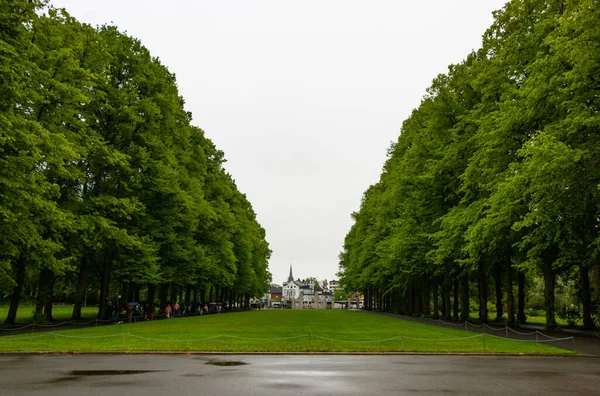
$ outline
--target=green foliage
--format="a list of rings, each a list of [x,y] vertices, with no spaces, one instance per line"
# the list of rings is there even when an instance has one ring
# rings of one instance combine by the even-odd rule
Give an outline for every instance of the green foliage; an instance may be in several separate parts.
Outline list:
[[[0,286],[3,292],[14,289],[13,300],[17,302],[23,286],[46,291],[51,300],[53,291],[68,293],[79,306],[88,282],[100,293],[100,316],[104,314],[107,299],[114,295],[115,279],[120,290],[120,284],[192,286],[203,291],[213,286],[245,296],[260,295],[268,288],[270,277],[267,266],[270,253],[264,230],[258,223],[252,207],[223,168],[224,156],[191,120],[177,89],[175,76],[137,40],[122,33],[112,26],[93,27],[78,22],[65,11],[47,7],[38,1],[12,0],[0,4],[0,234]],[[52,273],[48,280],[23,278],[23,274]],[[13,311],[7,321],[15,322]]]
[[[403,124],[399,138],[391,147],[379,181],[365,192],[359,213],[352,213],[355,222],[346,237],[340,259],[342,281],[351,288],[365,291],[374,288],[384,293],[403,296],[415,289],[425,289],[477,270],[481,298],[485,297],[485,279],[497,276],[496,270],[527,273],[529,278],[544,276],[542,303],[547,315],[547,326],[554,326],[555,286],[557,277],[564,283],[579,281],[579,268],[587,269],[598,264],[600,234],[598,224],[600,216],[600,111],[600,28],[600,6],[597,1],[535,0],[513,0],[494,14],[495,20],[483,37],[482,48],[468,55],[462,63],[450,66],[447,74],[436,77],[419,106]],[[578,294],[581,301],[590,293],[589,287]]]

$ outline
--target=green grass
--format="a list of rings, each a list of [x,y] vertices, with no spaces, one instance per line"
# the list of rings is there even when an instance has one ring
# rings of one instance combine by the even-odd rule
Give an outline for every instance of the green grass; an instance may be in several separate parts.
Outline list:
[[[546,325],[546,320],[545,316],[527,316],[526,323],[527,324],[533,324]],[[558,325],[562,327],[569,327],[568,322],[558,317],[554,317]]]
[[[28,324],[32,322],[32,315],[35,308],[34,306],[26,305],[25,306],[21,305],[17,311],[16,324]],[[66,321],[70,320],[74,306],[57,306],[56,304],[53,308],[53,318],[57,321]],[[95,319],[98,311],[98,307],[88,307],[86,308],[82,308],[82,318],[91,320]],[[8,312],[8,307],[0,307],[0,323],[3,323],[7,316]]]
[[[546,320],[545,316],[532,316],[526,315],[526,324],[546,325]],[[555,319],[558,325],[562,327],[568,327],[567,321],[562,319],[555,315]],[[489,321],[496,321],[496,315],[495,311],[488,311],[488,317]],[[473,310],[470,314],[470,318],[478,318],[479,313]],[[502,316],[502,321],[506,322],[508,317],[506,313]]]
[[[243,352],[383,352],[400,351],[423,352],[495,352],[499,353],[562,354],[573,353],[546,345],[508,340],[486,336],[484,350],[484,340],[481,334],[411,322],[373,314],[340,310],[264,310],[256,311],[127,324],[93,327],[44,333],[0,337],[0,351],[220,351]]]

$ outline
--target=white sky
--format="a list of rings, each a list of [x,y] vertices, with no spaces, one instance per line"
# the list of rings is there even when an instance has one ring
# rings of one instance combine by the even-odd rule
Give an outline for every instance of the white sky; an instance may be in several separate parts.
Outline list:
[[[292,262],[295,278],[335,279],[344,238],[352,224],[350,213],[358,210],[363,191],[378,180],[390,142],[397,139],[402,122],[418,104],[436,74],[446,73],[448,64],[461,62],[470,51],[480,47],[482,34],[492,23],[492,11],[503,7],[505,0],[354,1],[350,0],[255,1],[163,0],[50,0],[55,7],[63,7],[81,21],[96,25],[110,22],[137,38],[176,75],[180,92],[186,101],[186,110],[193,112],[193,120],[226,155],[226,167],[252,204],[273,251],[269,266],[275,283],[281,283],[287,276]]]

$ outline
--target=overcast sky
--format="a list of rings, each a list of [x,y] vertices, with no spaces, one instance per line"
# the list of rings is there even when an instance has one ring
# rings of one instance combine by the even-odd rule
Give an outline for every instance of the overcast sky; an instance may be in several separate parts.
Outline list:
[[[95,25],[111,23],[138,39],[176,75],[180,92],[194,120],[226,155],[226,167],[252,204],[273,251],[269,266],[275,283],[281,283],[287,276],[292,262],[295,278],[336,279],[338,257],[345,236],[352,224],[350,213],[358,210],[363,191],[378,180],[390,143],[397,139],[402,122],[418,104],[436,74],[446,73],[448,64],[461,62],[470,51],[480,47],[482,34],[492,23],[492,11],[503,7],[505,0],[352,1],[348,0],[257,1],[159,0],[50,0],[55,7],[63,7],[81,21]]]

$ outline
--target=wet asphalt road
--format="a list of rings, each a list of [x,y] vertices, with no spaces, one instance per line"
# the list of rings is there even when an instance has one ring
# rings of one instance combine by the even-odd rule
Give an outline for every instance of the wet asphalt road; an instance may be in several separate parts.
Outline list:
[[[600,358],[458,356],[225,356],[141,355],[137,356],[0,356],[0,395],[190,395],[355,395],[505,395],[509,394],[530,395],[600,395]],[[206,364],[214,363],[241,362],[245,364],[235,366]]]

